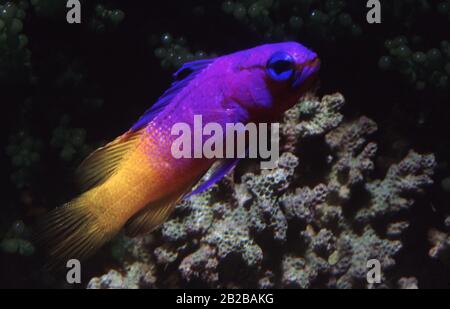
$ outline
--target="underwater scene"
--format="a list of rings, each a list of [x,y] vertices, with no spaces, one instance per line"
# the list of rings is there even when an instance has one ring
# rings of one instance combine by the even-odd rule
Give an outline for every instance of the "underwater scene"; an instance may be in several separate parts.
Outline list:
[[[0,0],[0,95],[2,121],[0,157],[1,171],[0,234],[0,289],[449,289],[450,285],[450,0],[178,0],[154,1],[86,0]]]

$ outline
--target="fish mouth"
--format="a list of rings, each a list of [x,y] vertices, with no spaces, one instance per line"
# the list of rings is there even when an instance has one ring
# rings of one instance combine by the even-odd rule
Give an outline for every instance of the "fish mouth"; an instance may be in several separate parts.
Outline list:
[[[292,86],[294,88],[296,88],[300,86],[307,80],[316,76],[318,71],[320,70],[320,59],[317,57],[313,59],[304,64],[298,66],[296,72]]]

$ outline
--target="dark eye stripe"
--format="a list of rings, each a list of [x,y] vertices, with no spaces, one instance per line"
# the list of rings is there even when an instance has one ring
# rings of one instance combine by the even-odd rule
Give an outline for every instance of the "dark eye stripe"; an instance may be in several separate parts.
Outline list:
[[[277,73],[280,74],[284,72],[292,69],[292,63],[288,61],[284,60],[280,60],[270,64],[270,66],[269,67]]]
[[[279,81],[285,81],[291,79],[294,73],[294,61],[292,57],[288,53],[282,52],[277,52],[270,58],[267,64],[267,70],[268,74],[272,80]]]

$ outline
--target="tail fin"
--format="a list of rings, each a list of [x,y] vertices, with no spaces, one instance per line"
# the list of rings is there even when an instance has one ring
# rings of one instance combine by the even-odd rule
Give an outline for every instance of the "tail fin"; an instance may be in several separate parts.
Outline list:
[[[46,266],[51,269],[66,264],[67,260],[74,259],[82,260],[87,258],[97,251],[101,246],[113,238],[119,230],[110,225],[103,224],[99,217],[92,212],[94,205],[89,205],[89,199],[85,196],[89,193],[86,193],[70,202],[50,212],[42,218],[36,227],[36,236],[37,244],[44,248],[50,259],[50,263]]]
[[[127,155],[139,143],[143,130],[129,131],[117,138],[112,142],[103,147],[96,150],[82,163],[77,172],[77,178],[81,185],[84,193],[79,197],[63,206],[48,213],[38,224],[36,230],[36,240],[39,245],[45,248],[48,253],[50,260],[56,264],[65,263],[70,258],[85,259],[94,253],[104,244],[113,238],[125,223],[120,221],[119,217],[114,215],[114,210],[109,207],[108,213],[104,213],[105,207],[100,207],[92,197],[108,179],[116,173],[121,163]]]

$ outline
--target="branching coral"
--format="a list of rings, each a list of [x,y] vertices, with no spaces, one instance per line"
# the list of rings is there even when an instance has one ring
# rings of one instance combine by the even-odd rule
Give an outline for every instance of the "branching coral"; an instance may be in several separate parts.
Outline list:
[[[366,175],[374,169],[374,165],[372,160],[376,153],[377,147],[376,143],[367,143],[366,138],[377,130],[376,124],[371,120],[365,117],[361,117],[356,121],[345,124],[341,126],[326,136],[326,142],[331,149],[335,151],[335,161],[329,177],[330,178],[329,187],[330,191],[334,192],[341,198],[345,200],[349,199],[350,189],[355,186],[362,183]]]
[[[426,50],[421,49],[423,38],[415,36],[410,39],[404,36],[385,41],[385,46],[388,50],[390,54],[380,58],[379,63],[379,67],[384,70],[389,70],[398,71],[410,83],[416,86],[417,90],[422,90],[428,87],[432,87],[440,89],[446,89],[449,83],[450,67],[450,43],[445,40],[441,41],[439,48],[433,48]]]
[[[232,1],[228,0],[222,2],[222,10],[226,13],[231,15],[255,33],[262,34],[268,39],[281,40],[303,38],[307,37],[312,41],[325,41],[329,43],[344,37],[360,37],[363,32],[370,31],[367,27],[369,25],[365,20],[361,21],[361,17],[366,14],[365,5],[338,0],[310,1],[288,1],[272,0],[268,1],[252,0]],[[424,38],[417,35],[411,35],[409,39],[405,36],[399,36],[393,39],[384,38],[389,54],[381,57],[379,61],[379,67],[383,70],[389,70],[398,72],[410,83],[420,90],[430,87],[441,89],[447,89],[450,69],[449,42],[444,39],[437,48],[426,48],[423,43]],[[387,2],[382,4],[382,23],[394,23],[399,31],[411,29],[424,14],[434,13],[437,18],[450,15],[450,6],[449,1],[442,1],[437,4],[426,0]],[[382,45],[383,41],[378,42]]]
[[[6,148],[6,152],[10,159],[15,170],[11,176],[11,179],[17,187],[22,188],[28,185],[31,180],[33,173],[41,159],[41,155],[44,147],[42,140],[32,137],[28,132],[22,131],[10,137],[10,142]]]
[[[30,0],[31,5],[32,5],[36,12],[39,16],[55,18],[56,16],[63,17],[64,15],[65,4],[63,1],[53,0]]]
[[[163,45],[156,47],[154,51],[155,56],[161,61],[161,66],[165,69],[178,69],[182,64],[186,62],[208,58],[213,58],[217,55],[213,54],[208,54],[203,51],[199,50],[194,52],[187,46],[186,38],[182,37],[175,38],[169,33],[164,33],[157,44]]]
[[[86,157],[91,150],[88,146],[85,141],[86,133],[84,129],[76,128],[69,128],[70,118],[66,115],[62,117],[60,126],[56,128],[53,132],[51,143],[52,146],[60,150],[60,156],[62,160],[69,162],[73,160],[76,155],[80,158]]]
[[[29,230],[22,221],[18,221],[13,223],[13,224],[0,242],[0,250],[6,253],[11,254],[16,254],[24,256],[30,256],[34,254],[35,250],[34,246],[28,239],[30,235],[30,231]]]
[[[21,81],[25,80],[29,77],[31,66],[30,62],[31,52],[27,47],[28,43],[28,38],[23,32],[23,21],[26,16],[26,10],[29,5],[27,1],[18,1],[16,2],[0,2],[0,81],[3,82]]]
[[[326,96],[320,101],[310,97],[306,97],[298,104],[293,108],[286,112],[281,128],[283,140],[283,146],[286,151],[294,152],[298,142],[304,138],[317,136],[325,133],[338,126],[341,122],[343,118],[339,111],[345,103],[344,98],[339,94]]]
[[[412,193],[421,192],[423,188],[427,187],[433,183],[432,177],[436,162],[433,155],[422,156],[411,150],[408,155],[399,163],[391,166],[385,178],[381,181],[377,180],[366,184],[366,189],[370,194],[374,202],[370,208],[364,208],[358,211],[355,219],[359,222],[365,223],[380,217],[385,217],[394,214],[411,207],[414,201],[408,194]]]
[[[113,28],[118,26],[125,18],[125,14],[122,10],[118,9],[110,9],[98,3],[95,7],[95,14],[91,18],[89,22],[91,29],[98,33],[103,33],[109,28]]]
[[[260,173],[246,172],[240,177],[235,174],[227,177],[209,190],[200,195],[194,196],[178,205],[172,219],[165,223],[152,241],[138,242],[131,251],[145,251],[146,260],[150,267],[156,266],[155,286],[182,286],[190,284],[213,287],[336,287],[340,288],[363,287],[377,287],[366,283],[367,260],[376,259],[380,262],[383,278],[382,286],[396,286],[397,281],[387,280],[386,276],[396,263],[395,258],[402,248],[400,237],[409,224],[406,220],[392,222],[389,215],[411,207],[414,194],[420,193],[430,182],[434,164],[434,157],[430,155],[423,156],[411,151],[400,163],[392,165],[384,179],[371,180],[369,176],[374,168],[373,158],[377,145],[367,140],[376,129],[376,123],[365,117],[343,123],[337,128],[342,117],[338,112],[344,101],[339,93],[322,99],[306,98],[285,115],[283,140],[291,142],[291,152],[285,152],[281,155],[278,168]],[[323,158],[328,171],[321,182],[311,187],[303,185],[304,180],[298,169],[311,163],[303,160],[300,144],[309,139],[322,140],[328,153]],[[348,213],[346,202],[361,190],[367,193],[367,201],[359,205],[355,214]],[[391,223],[381,231],[373,225],[380,216]],[[314,106],[309,113],[300,113],[306,106]],[[144,261],[137,255],[133,255],[132,261]],[[160,269],[171,269],[169,275]],[[103,279],[93,278],[94,283]],[[99,287],[93,283],[89,287]]]
[[[431,258],[440,260],[445,263],[450,264],[450,232],[449,234],[450,226],[450,216],[447,216],[445,222],[446,232],[435,229],[434,228],[430,230],[428,236],[429,240],[433,247],[429,250],[429,255]]]
[[[449,21],[450,19],[450,1],[446,0],[442,0],[437,6],[437,11],[441,14],[448,17]]]
[[[121,289],[126,288],[130,289],[135,288],[153,288],[156,279],[154,276],[154,269],[147,264],[137,262],[127,266],[125,270],[125,274],[122,274],[114,270],[109,271],[108,273],[101,277],[97,279],[93,280],[89,283],[88,288],[93,289],[102,289],[106,288],[111,289]]]
[[[309,32],[323,39],[334,40],[338,37],[352,35],[357,36],[361,35],[362,31],[360,25],[354,21],[348,11],[348,7],[346,1],[339,0],[313,1],[312,0],[297,2],[293,1],[255,0],[247,1],[249,0],[231,1],[227,0],[222,2],[222,8],[225,13],[233,15],[238,20],[247,25],[254,31],[258,33],[263,33],[267,38],[276,39],[282,39],[288,36],[295,36],[302,32]]]

